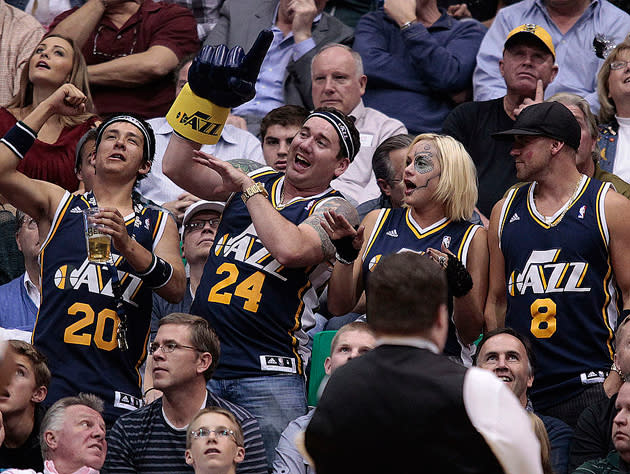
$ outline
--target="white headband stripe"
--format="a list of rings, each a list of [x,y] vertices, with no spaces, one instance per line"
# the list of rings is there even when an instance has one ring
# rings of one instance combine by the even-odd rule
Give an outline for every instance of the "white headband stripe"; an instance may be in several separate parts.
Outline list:
[[[345,123],[332,113],[322,112],[313,112],[306,118],[318,117],[328,121],[335,129],[344,148],[346,156],[352,160],[355,155],[354,143],[351,136],[349,129]]]

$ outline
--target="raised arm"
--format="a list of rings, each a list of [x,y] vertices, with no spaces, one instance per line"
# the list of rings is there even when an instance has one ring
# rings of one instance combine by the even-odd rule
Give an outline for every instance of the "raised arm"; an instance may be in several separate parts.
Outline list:
[[[488,233],[488,241],[490,268],[489,272],[488,295],[485,306],[484,315],[485,324],[488,331],[505,325],[505,317],[507,308],[505,274],[505,263],[503,255],[499,245],[498,232],[500,213],[505,199],[501,199],[494,207],[491,215]]]
[[[231,108],[251,100],[255,95],[255,83],[263,60],[273,38],[271,31],[262,31],[246,56],[241,47],[236,47],[228,51],[225,45],[213,46],[205,46],[193,61],[188,74],[189,82],[180,93],[167,115],[167,119],[175,131],[171,138],[163,159],[163,172],[179,186],[195,195],[205,199],[225,199],[232,191],[241,189],[229,182],[226,188],[222,183],[222,176],[211,167],[205,167],[205,160],[210,156],[198,152],[201,143],[212,144],[217,142]]]
[[[21,122],[5,134],[0,145],[0,194],[5,195],[12,205],[28,214],[38,221],[40,235],[42,239],[46,237],[56,209],[65,192],[62,188],[51,183],[32,179],[16,170],[20,160],[32,145],[39,131],[49,118],[55,115],[73,115],[84,113],[86,99],[82,92],[70,84],[64,84],[39,105]]]

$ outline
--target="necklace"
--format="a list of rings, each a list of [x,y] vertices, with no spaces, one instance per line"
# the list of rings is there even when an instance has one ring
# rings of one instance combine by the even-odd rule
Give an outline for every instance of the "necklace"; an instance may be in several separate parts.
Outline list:
[[[551,227],[555,227],[560,223],[573,202],[578,192],[580,185],[582,181],[582,176],[581,174],[576,183],[572,194],[568,201],[565,204],[561,213],[557,218],[550,222],[546,221],[554,216],[548,217],[543,215],[545,223]],[[534,202],[536,201],[536,197],[534,195]]]

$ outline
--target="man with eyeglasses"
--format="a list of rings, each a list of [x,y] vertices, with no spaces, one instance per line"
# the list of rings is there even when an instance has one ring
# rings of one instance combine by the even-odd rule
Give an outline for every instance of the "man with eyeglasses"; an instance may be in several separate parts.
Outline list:
[[[187,433],[185,457],[186,463],[193,467],[195,474],[235,474],[237,465],[243,461],[245,454],[242,429],[232,413],[219,407],[211,407],[202,410],[194,417],[189,426]]]
[[[178,303],[170,303],[154,293],[151,328],[151,340],[155,337],[158,327],[159,320],[166,315],[176,312],[188,313],[201,278],[204,266],[213,243],[225,203],[218,201],[208,201],[202,200],[194,203],[186,210],[180,231],[182,246],[182,253],[189,267],[189,276],[187,280],[187,288],[183,300]]]
[[[28,215],[18,210],[17,212],[16,231],[15,236],[18,248],[24,256],[25,273],[19,277],[4,285],[0,286],[0,327],[6,329],[14,329],[21,332],[18,334],[12,334],[12,338],[17,338],[29,341],[33,330],[40,301],[40,282],[39,275],[40,269],[38,261],[40,242],[37,222]]]
[[[218,406],[232,412],[242,426],[244,443],[247,455],[238,468],[238,473],[267,473],[267,467],[260,429],[255,417],[246,410],[215,395],[206,389],[206,383],[211,377],[219,361],[220,347],[219,340],[207,321],[199,317],[183,313],[173,313],[161,319],[156,337],[149,350],[153,364],[152,372],[153,386],[146,391],[158,390],[163,393],[162,397],[134,412],[124,415],[117,420],[108,436],[108,457],[102,472],[109,473],[182,473],[191,471],[182,455],[186,446],[186,431],[197,412],[204,407]]]

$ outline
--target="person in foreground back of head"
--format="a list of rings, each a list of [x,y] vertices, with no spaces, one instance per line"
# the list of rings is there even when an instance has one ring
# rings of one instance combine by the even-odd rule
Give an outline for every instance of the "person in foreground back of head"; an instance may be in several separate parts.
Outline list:
[[[540,447],[526,413],[512,393],[494,375],[476,368],[467,369],[440,354],[445,344],[448,326],[446,279],[440,267],[426,256],[411,252],[403,252],[383,257],[368,281],[367,316],[377,336],[377,348],[339,368],[330,379],[305,434],[305,445],[314,462],[318,474],[341,472],[358,473],[409,472],[409,453],[422,462],[424,471],[434,473],[541,473]]]
[[[78,396],[62,398],[50,407],[42,422],[40,440],[41,449],[44,460],[44,468],[41,474],[98,474],[105,460],[107,449],[107,443],[105,439],[105,423],[101,415],[104,405],[102,400],[93,394],[80,393]],[[36,474],[33,470],[9,469],[3,472],[11,474]]]

